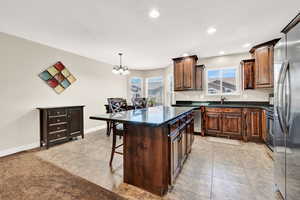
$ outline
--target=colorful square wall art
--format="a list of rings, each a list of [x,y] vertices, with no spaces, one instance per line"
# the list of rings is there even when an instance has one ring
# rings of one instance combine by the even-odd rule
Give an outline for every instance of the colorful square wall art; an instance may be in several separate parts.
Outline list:
[[[39,77],[50,87],[58,94],[62,93],[63,91],[76,81],[76,79],[71,73],[65,66],[62,62],[57,62],[57,63],[52,66],[51,66],[39,74]]]

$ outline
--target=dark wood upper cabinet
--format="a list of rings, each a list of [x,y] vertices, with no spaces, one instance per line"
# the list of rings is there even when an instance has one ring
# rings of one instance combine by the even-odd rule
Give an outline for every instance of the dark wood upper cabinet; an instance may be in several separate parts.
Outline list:
[[[196,62],[195,58],[191,57],[187,57],[189,58],[185,58],[183,62],[184,67],[183,70],[183,88],[186,89],[194,89],[195,87],[195,68]]]
[[[180,60],[174,60],[174,90],[177,91],[184,90],[183,85],[183,71],[184,63]]]
[[[254,73],[255,59],[246,59],[248,60],[243,60],[241,61],[241,65],[243,72],[243,88],[246,89],[254,89],[255,87]]]
[[[196,64],[198,59],[199,58],[195,55],[192,56],[176,58],[173,59],[174,63],[174,90],[177,91],[190,90],[194,90],[198,87],[202,89],[202,83],[200,85],[199,81],[199,77],[195,77],[200,74],[202,75],[202,73],[197,72],[196,68]],[[201,76],[201,80],[202,82],[202,77]]]
[[[266,47],[261,47],[255,50],[255,87],[258,88],[269,88],[273,87],[273,50],[274,52],[273,46],[264,46]]]
[[[273,86],[273,70],[274,46],[279,40],[280,39],[275,39],[255,46],[250,50],[250,52],[252,56],[255,60],[254,70],[255,88],[272,88]]]

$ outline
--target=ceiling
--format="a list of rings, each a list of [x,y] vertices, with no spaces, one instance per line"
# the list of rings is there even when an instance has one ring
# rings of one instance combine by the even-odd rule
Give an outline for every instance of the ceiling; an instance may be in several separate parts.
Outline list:
[[[86,1],[60,0],[43,1],[39,0],[0,0],[0,31],[88,57],[111,64],[119,64],[118,52],[124,52],[124,64],[133,69],[151,69],[164,67],[171,63],[171,58],[179,56],[185,53],[196,54],[200,57],[217,56],[221,50],[228,54],[248,51],[250,47],[246,48],[242,47],[245,43],[257,44],[280,36],[280,30],[296,15],[300,8],[300,0],[288,0],[284,1],[276,0],[229,0],[225,1],[215,0],[191,0],[187,1],[177,0],[90,0]],[[160,17],[156,19],[148,18],[148,12],[153,8],[159,9]],[[218,30],[212,35],[208,35],[206,31],[210,27],[214,27]]]

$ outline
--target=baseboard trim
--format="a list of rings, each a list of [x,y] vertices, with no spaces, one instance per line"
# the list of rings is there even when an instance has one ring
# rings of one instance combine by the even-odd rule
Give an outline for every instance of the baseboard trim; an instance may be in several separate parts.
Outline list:
[[[34,143],[30,144],[17,147],[4,150],[0,151],[0,157],[8,156],[9,155],[24,151],[36,148],[40,146],[40,142],[36,142],[38,143]]]
[[[106,129],[106,125],[100,125],[102,126],[97,126],[92,128],[86,129],[84,130],[84,134],[87,134],[92,133],[99,130]]]
[[[40,147],[40,142],[36,142],[38,143],[34,143],[17,147],[4,150],[0,151],[0,157],[8,156],[9,155],[24,151],[32,149],[39,147]],[[84,133],[87,134],[100,130],[105,129],[106,127],[106,125],[100,125],[102,126],[97,126],[89,129],[85,129]]]

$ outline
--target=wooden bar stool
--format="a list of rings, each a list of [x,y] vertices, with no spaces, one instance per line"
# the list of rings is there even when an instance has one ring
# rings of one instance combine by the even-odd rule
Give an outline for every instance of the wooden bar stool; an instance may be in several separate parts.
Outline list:
[[[132,101],[132,102],[134,109],[139,109],[148,107],[147,106],[147,98],[143,98],[137,97],[138,98],[134,98]]]
[[[119,145],[116,145],[116,142],[118,135],[120,139],[123,137],[124,133],[124,127],[122,123],[112,122],[110,122],[110,127],[108,128],[112,128],[113,137],[112,146],[111,156],[109,164],[111,168],[115,152],[116,153],[122,155],[123,155],[123,153],[115,150],[123,146],[123,143]],[[123,112],[121,111],[126,111],[127,104],[125,99],[119,98],[108,98],[108,103],[112,113]]]

